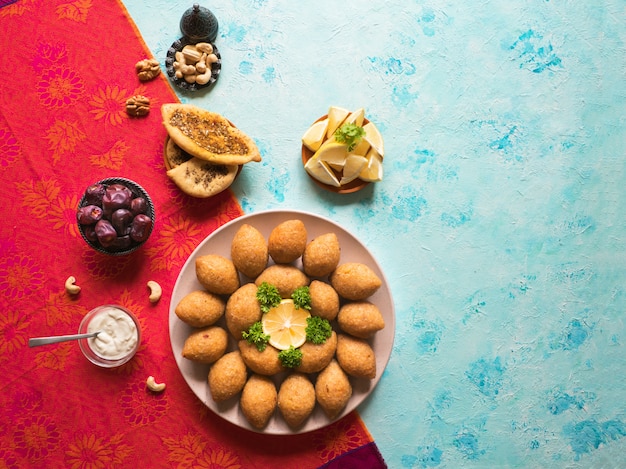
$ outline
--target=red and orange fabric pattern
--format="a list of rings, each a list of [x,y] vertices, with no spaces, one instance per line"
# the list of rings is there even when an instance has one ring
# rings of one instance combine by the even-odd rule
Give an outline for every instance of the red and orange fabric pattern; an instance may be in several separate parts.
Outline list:
[[[3,210],[0,234],[0,363],[4,376],[0,389],[0,468],[44,467],[93,468],[116,467],[295,468],[318,467],[384,467],[384,461],[356,412],[329,427],[304,435],[274,437],[250,432],[232,425],[206,408],[188,388],[172,356],[168,328],[169,295],[182,266],[197,244],[218,227],[243,213],[230,190],[208,200],[193,199],[181,193],[165,175],[162,152],[166,134],[158,111],[161,104],[178,100],[164,74],[149,82],[138,81],[134,63],[151,55],[120,1],[100,2],[89,0],[0,0],[1,46],[0,107],[0,200]],[[143,186],[153,198],[157,218],[152,236],[140,250],[126,257],[105,256],[89,248],[79,235],[74,218],[80,196],[87,186],[106,177],[128,177]],[[81,318],[93,307],[103,304],[120,304],[132,310],[139,319],[143,333],[140,351],[129,363],[111,371],[98,368],[86,361],[75,342],[30,349],[28,337],[76,333]],[[144,118],[130,118],[125,111],[125,100],[137,94],[150,98],[152,111]],[[164,294],[158,304],[149,303],[146,283],[153,279],[163,286]],[[168,385],[164,392],[156,395],[145,388],[149,374]],[[74,297],[65,292],[64,281],[73,275],[83,290]]]

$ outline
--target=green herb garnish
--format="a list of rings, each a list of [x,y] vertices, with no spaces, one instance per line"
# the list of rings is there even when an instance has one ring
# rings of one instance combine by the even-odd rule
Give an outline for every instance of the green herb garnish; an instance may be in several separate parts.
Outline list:
[[[303,308],[309,311],[311,310],[311,298],[308,286],[303,286],[295,289],[290,297],[293,299],[295,309]]]
[[[307,340],[315,344],[323,344],[327,339],[331,337],[332,333],[332,327],[327,319],[322,318],[317,316],[312,316],[306,319],[307,323],[306,332],[306,340]]]
[[[362,127],[353,123],[348,123],[343,125],[335,131],[334,136],[337,142],[346,144],[348,147],[348,152],[352,151],[361,140],[365,136],[366,132]]]
[[[270,338],[270,336],[264,333],[263,330],[262,324],[259,320],[251,326],[248,331],[242,331],[242,337],[249,343],[256,346],[256,347],[260,352],[264,351]]]
[[[303,355],[300,349],[294,348],[292,344],[289,349],[283,350],[279,352],[278,356],[283,366],[289,368],[293,368],[297,367],[301,364]]]
[[[260,305],[262,313],[266,313],[273,307],[279,305],[282,299],[278,290],[277,287],[266,282],[262,282],[257,289],[256,297]]]

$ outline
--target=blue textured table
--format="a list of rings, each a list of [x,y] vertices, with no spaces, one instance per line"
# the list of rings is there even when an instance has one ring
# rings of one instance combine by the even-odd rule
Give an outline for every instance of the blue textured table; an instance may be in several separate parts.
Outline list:
[[[545,0],[462,2],[406,1],[364,2],[236,0],[228,3],[203,4],[216,14],[220,27],[216,43],[222,55],[222,74],[213,90],[196,94],[179,93],[180,99],[223,114],[257,141],[264,162],[246,167],[233,188],[246,213],[275,208],[307,210],[334,219],[360,238],[378,259],[390,283],[396,304],[397,330],[392,356],[381,382],[359,410],[391,468],[524,467],[626,467],[626,335],[624,317],[626,298],[626,191],[624,187],[626,159],[626,1],[564,2]],[[353,195],[336,195],[317,188],[304,172],[300,159],[300,136],[331,104],[353,109],[363,107],[385,136],[385,180]],[[169,45],[180,36],[179,19],[190,4],[179,0],[156,0],[148,2],[124,2],[154,55],[163,64]]]

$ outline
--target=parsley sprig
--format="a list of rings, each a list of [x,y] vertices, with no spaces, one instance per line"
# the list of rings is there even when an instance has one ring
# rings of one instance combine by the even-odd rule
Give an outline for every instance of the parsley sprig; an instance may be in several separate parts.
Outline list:
[[[262,323],[259,321],[253,324],[248,330],[242,332],[242,337],[249,343],[256,346],[256,347],[260,352],[264,351],[271,336],[264,334]]]
[[[295,368],[301,365],[303,353],[299,348],[294,348],[292,344],[289,349],[283,350],[279,352],[278,356],[283,366],[287,368]]]
[[[352,151],[361,140],[365,136],[366,132],[362,127],[353,123],[348,123],[343,125],[336,130],[334,134],[335,139],[337,142],[346,144],[348,147],[348,152]]]
[[[260,305],[261,311],[266,314],[271,308],[276,306],[280,304],[282,298],[277,287],[266,282],[262,282],[257,289],[256,297]]]
[[[295,289],[292,294],[291,297],[294,302],[294,307],[297,309],[301,308],[305,309],[310,312],[311,308],[311,297],[308,286],[303,286]]]
[[[317,316],[311,316],[306,319],[307,323],[307,326],[305,330],[306,334],[306,340],[311,342],[315,344],[323,344],[327,339],[331,337],[332,333],[332,327],[328,320]]]

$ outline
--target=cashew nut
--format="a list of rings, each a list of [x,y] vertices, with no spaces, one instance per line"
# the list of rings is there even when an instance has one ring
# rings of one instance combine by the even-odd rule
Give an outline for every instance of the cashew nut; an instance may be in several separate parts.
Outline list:
[[[210,43],[206,43],[200,42],[202,43],[197,43],[195,46],[198,51],[210,54],[213,52],[213,48],[211,44]]]
[[[152,304],[158,302],[162,295],[162,289],[160,285],[155,281],[152,281],[152,280],[147,282],[147,286],[150,290],[149,300]]]
[[[200,74],[195,77],[195,82],[199,84],[199,85],[203,85],[207,84],[210,80],[212,76],[212,73],[211,69],[206,69],[205,73]]]
[[[75,284],[76,280],[74,276],[69,276],[65,282],[65,289],[70,295],[74,295],[78,294],[81,290],[81,287]]]
[[[182,52],[178,51],[175,53],[175,57],[176,61],[177,62],[181,65],[186,65],[186,59]]]
[[[154,377],[153,376],[149,376],[146,381],[146,385],[148,389],[154,392],[162,392],[165,388],[166,387],[165,383],[158,383],[156,382]]]

